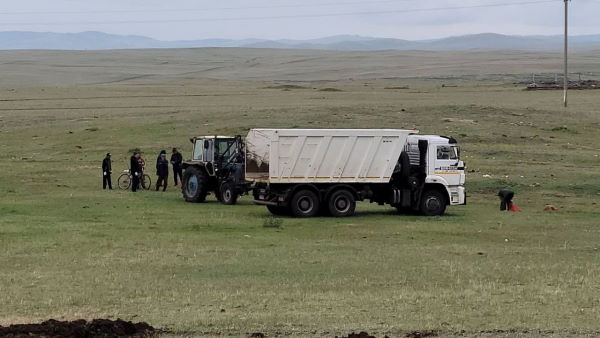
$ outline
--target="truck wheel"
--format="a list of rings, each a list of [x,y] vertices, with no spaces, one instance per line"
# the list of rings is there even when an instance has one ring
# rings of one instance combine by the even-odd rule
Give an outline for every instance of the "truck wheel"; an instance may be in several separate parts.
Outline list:
[[[356,206],[356,202],[353,194],[347,190],[338,190],[331,194],[328,201],[328,206],[329,214],[334,217],[346,217],[354,215],[355,210]]]
[[[276,216],[288,216],[290,215],[290,211],[287,207],[283,206],[281,206],[267,205],[267,209],[268,209],[270,213]]]
[[[236,192],[235,185],[231,182],[224,182],[221,186],[218,192],[218,193],[220,197],[220,201],[224,204],[229,205],[233,205],[237,203],[238,195],[237,190]]]
[[[426,190],[423,194],[421,198],[420,209],[423,214],[427,216],[439,216],[443,215],[446,209],[446,198],[440,191],[434,190]]]
[[[184,199],[188,202],[196,203],[200,203],[205,201],[207,195],[206,180],[205,176],[199,169],[191,167],[187,169],[184,174],[183,179],[182,191]]]
[[[295,193],[291,201],[290,206],[291,212],[293,216],[303,218],[316,216],[318,213],[320,208],[320,204],[319,197],[313,191],[307,190],[301,190]]]

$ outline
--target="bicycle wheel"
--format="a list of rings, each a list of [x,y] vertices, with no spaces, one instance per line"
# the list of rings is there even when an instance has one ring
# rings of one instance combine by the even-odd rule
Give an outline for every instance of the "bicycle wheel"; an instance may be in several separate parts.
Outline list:
[[[143,189],[148,190],[151,188],[151,179],[149,175],[145,174],[144,174],[140,183]]]
[[[129,174],[123,173],[125,174],[120,175],[118,179],[118,187],[123,190],[126,190],[130,188],[131,184],[131,177]]]

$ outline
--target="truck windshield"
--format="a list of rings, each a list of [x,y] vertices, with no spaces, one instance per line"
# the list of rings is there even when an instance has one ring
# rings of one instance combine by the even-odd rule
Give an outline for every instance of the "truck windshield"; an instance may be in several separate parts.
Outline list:
[[[458,160],[459,158],[459,152],[458,147],[452,146],[442,145],[444,146],[438,146],[437,151],[437,159],[440,160]]]

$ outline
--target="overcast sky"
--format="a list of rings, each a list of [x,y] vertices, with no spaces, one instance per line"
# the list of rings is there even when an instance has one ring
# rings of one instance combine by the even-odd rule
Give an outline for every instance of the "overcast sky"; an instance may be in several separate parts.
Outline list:
[[[434,0],[226,0],[219,1],[197,0],[26,0],[12,1],[4,0],[0,10],[0,31],[14,30],[63,32],[100,31],[109,33],[143,35],[165,40],[220,38],[260,38],[277,39],[282,38],[303,39],[345,34],[398,38],[414,40],[487,32],[522,35],[546,35],[561,34],[563,22],[563,0],[464,0],[460,1]],[[578,35],[587,34],[600,34],[600,0],[574,0],[571,4],[571,32]],[[453,7],[482,6],[514,2],[515,6],[449,9]]]

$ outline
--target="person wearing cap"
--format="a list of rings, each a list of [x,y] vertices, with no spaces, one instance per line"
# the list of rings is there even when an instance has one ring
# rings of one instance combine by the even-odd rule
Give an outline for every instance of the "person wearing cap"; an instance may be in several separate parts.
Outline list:
[[[130,173],[132,178],[132,182],[131,186],[132,192],[136,192],[140,184],[140,180],[143,174],[143,168],[140,162],[141,156],[140,152],[136,151],[135,151],[131,157],[130,160]]]
[[[179,186],[179,182],[182,181],[182,165],[183,159],[181,154],[178,150],[177,148],[173,148],[171,157],[170,161],[173,167],[174,179],[175,186]]]
[[[112,184],[111,179],[112,169],[111,154],[109,153],[108,152],[102,162],[103,180],[103,189],[107,189],[112,190]]]
[[[166,151],[163,150],[159,155],[156,166],[157,174],[158,177],[156,185],[156,190],[157,192],[162,184],[163,187],[163,192],[166,191],[168,178],[169,168],[169,163],[166,156],[167,156]]]

